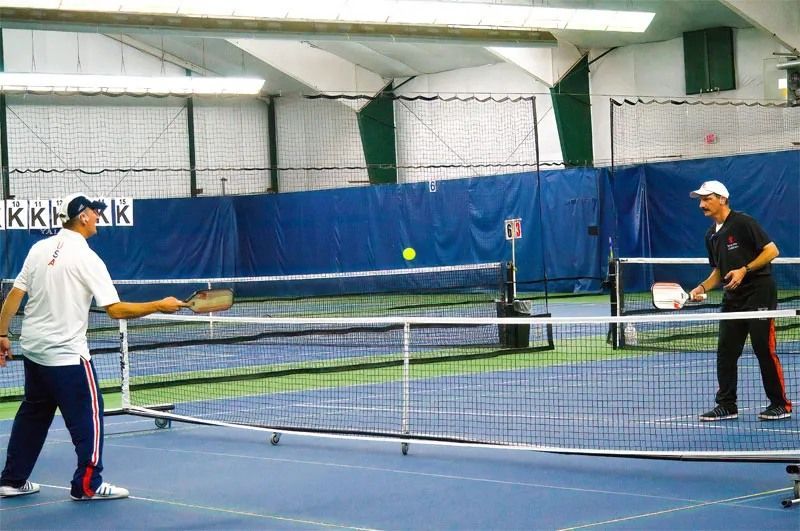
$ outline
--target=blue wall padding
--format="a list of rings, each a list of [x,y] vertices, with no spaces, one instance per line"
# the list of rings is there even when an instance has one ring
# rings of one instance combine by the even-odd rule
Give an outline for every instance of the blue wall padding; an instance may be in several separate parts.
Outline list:
[[[619,256],[672,257],[706,257],[703,236],[712,222],[700,212],[698,200],[689,198],[688,194],[706,180],[720,180],[729,189],[732,208],[746,213],[758,220],[778,247],[782,256],[791,257],[800,256],[800,150],[774,153],[654,164],[617,169],[614,176],[614,202],[618,214],[616,239]],[[672,274],[670,280],[692,286],[701,280],[696,270],[687,275]],[[632,289],[646,289],[645,283],[658,279],[645,277],[628,286]],[[792,280],[784,271],[783,282],[798,285],[800,280]],[[800,279],[800,270],[793,274]]]
[[[509,247],[503,237],[503,219],[523,216],[524,230],[529,231],[530,251],[521,243],[523,253],[536,251],[540,232],[536,187],[526,183],[536,180],[533,174],[491,178],[455,180],[438,182],[436,192],[430,192],[428,183],[377,186],[264,196],[234,197],[239,255],[237,275],[244,276],[404,268],[503,260],[510,257]],[[405,247],[414,247],[418,256],[409,263],[401,257]],[[541,272],[541,253],[537,252],[538,264]]]
[[[522,218],[524,237],[516,242],[518,277],[522,282],[543,279],[546,271],[551,291],[597,291],[605,271],[612,236],[617,256],[687,257],[704,256],[703,235],[709,223],[688,194],[704,180],[719,179],[731,190],[733,207],[757,217],[785,256],[800,256],[800,151],[621,167],[611,174],[608,169],[583,168],[530,173],[436,182],[436,191],[431,191],[428,183],[359,187],[321,191],[251,196],[136,200],[134,227],[104,227],[91,243],[117,279],[184,278],[271,275],[418,267],[511,260],[511,245],[504,239],[504,219]],[[45,236],[37,231],[0,231],[0,265],[3,278],[15,277],[31,244]],[[409,263],[402,258],[403,248],[415,247],[418,257]],[[597,226],[597,234],[590,234],[589,226]]]
[[[613,198],[616,211],[616,216],[614,236],[615,256],[651,256],[651,250],[649,238],[649,222],[646,205],[646,185],[645,170],[644,166],[635,166],[615,170],[612,180]]]
[[[704,256],[703,234],[711,223],[698,208],[698,200],[688,199],[688,193],[705,180],[719,180],[727,186],[731,195],[731,207],[749,214],[759,221],[778,246],[784,256],[800,256],[800,151],[787,152],[657,164],[645,166],[645,181],[652,256]]]
[[[603,197],[608,195],[599,193],[607,188],[607,171],[581,168],[558,171],[548,171],[541,174],[543,232],[540,236],[544,245],[545,269],[549,279],[570,279],[551,282],[548,288],[558,292],[585,291],[595,291],[600,289],[601,277],[604,273],[608,256],[608,227],[613,225],[613,215],[607,204],[603,204]],[[599,232],[595,235],[589,235],[589,226],[596,226]]]

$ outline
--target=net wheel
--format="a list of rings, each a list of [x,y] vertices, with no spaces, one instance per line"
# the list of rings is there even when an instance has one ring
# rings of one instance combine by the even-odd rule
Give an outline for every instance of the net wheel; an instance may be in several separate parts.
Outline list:
[[[409,444],[404,442],[405,443],[401,443],[401,451],[403,455],[407,455],[408,453],[409,448]]]
[[[271,445],[276,446],[279,442],[281,437],[281,433],[273,433],[271,437],[270,436],[270,441]]]
[[[155,418],[154,420],[156,428],[161,429],[165,429],[171,427],[171,421],[170,419],[162,418]]]

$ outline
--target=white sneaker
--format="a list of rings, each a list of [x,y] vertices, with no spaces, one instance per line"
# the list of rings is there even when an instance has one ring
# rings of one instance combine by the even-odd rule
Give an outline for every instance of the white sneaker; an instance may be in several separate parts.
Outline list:
[[[103,500],[107,500],[125,498],[129,497],[129,491],[124,488],[115,486],[104,481],[96,490],[94,496],[89,496],[85,495],[78,497],[71,495],[71,499],[78,501]]]
[[[40,485],[27,480],[24,485],[20,487],[4,486],[0,486],[0,497],[9,497],[27,495],[36,493],[40,491]]]

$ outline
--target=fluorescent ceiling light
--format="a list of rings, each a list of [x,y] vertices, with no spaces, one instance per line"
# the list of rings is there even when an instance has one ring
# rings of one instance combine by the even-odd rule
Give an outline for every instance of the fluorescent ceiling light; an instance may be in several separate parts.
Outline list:
[[[540,8],[530,14],[532,15],[527,19],[527,23],[531,25],[535,25],[542,28],[555,29],[565,29],[569,23],[571,18],[579,11],[583,10],[556,8]]]
[[[653,12],[554,8],[473,1],[463,2],[424,0],[168,0],[161,2],[154,0],[64,0],[60,1],[36,0],[2,0],[0,4],[5,7],[21,7],[115,13],[149,13],[162,15],[293,20],[310,20],[323,22],[460,26],[484,28],[526,30],[568,29],[631,32],[644,32],[654,17]]]
[[[566,29],[606,31],[619,31],[632,32],[641,31],[637,28],[647,27],[653,17],[646,13],[614,11],[586,10],[577,10],[569,19],[565,28]]]
[[[389,23],[396,24],[404,23],[409,24],[437,24],[458,26],[477,27],[485,17],[488,6],[484,4],[470,3],[461,3],[457,4],[435,1],[420,1],[415,9],[407,9],[403,12],[397,10],[389,17]]]
[[[538,28],[536,17],[539,8],[525,7],[527,6],[493,4],[489,6],[481,25],[496,27],[525,28]],[[529,21],[532,21],[535,25],[531,26]]]
[[[574,13],[567,22],[566,29],[603,31],[614,22],[614,12],[610,11],[601,11],[597,12],[583,11]]]
[[[0,92],[33,92],[64,93],[87,92],[93,93],[157,95],[255,95],[261,93],[265,80],[250,78],[175,77],[120,76],[71,74],[14,73],[0,73]]]

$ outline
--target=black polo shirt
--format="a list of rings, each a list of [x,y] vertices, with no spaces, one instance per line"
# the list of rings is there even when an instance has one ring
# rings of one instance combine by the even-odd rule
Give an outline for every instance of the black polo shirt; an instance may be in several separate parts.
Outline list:
[[[759,255],[765,246],[772,241],[760,225],[751,217],[741,212],[731,211],[719,231],[715,231],[715,225],[711,226],[707,232],[705,239],[710,265],[718,269],[723,280],[730,271],[744,267]],[[771,276],[771,265],[768,264],[763,268],[749,272],[743,280],[742,287],[758,278]]]

